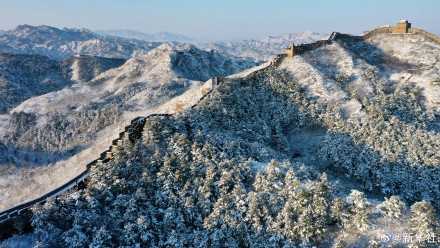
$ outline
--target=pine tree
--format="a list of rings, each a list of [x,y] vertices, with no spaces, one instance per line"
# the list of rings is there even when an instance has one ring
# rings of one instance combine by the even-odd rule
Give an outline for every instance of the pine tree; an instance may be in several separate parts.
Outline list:
[[[411,211],[409,223],[409,232],[415,237],[420,240],[424,243],[428,238],[433,236],[437,237],[440,235],[439,220],[437,219],[434,207],[429,202],[425,201],[420,201],[422,202],[417,202],[412,205],[410,209]]]
[[[330,210],[331,219],[334,224],[335,222],[337,226],[342,227],[343,225],[344,222],[345,224],[348,215],[347,212],[348,212],[347,207],[348,209],[347,203],[343,200],[339,198],[337,198],[333,200]]]
[[[112,237],[110,232],[103,227],[102,227],[98,230],[94,230],[96,234],[94,235],[92,240],[90,244],[90,247],[97,248],[101,247],[110,246],[112,245],[111,237]]]
[[[345,220],[344,225],[346,229],[357,231],[365,231],[369,229],[370,222],[368,216],[368,208],[369,204],[365,198],[364,193],[356,190],[352,190],[352,191],[346,200],[349,205],[350,215],[349,213],[349,218]]]
[[[389,218],[393,218],[400,219],[402,216],[402,212],[405,206],[405,205],[400,199],[398,196],[392,196],[389,198],[385,197],[385,201],[377,207],[383,214]]]

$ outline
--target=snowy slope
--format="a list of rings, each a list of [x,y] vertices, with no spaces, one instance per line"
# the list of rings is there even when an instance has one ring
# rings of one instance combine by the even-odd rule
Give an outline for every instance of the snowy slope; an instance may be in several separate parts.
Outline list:
[[[92,56],[84,55],[76,55],[67,58],[62,61],[62,66],[64,73],[70,78],[75,81],[80,82],[86,82],[91,80],[100,74],[110,69],[118,67],[125,63],[126,61],[125,59],[113,58],[108,58]]]
[[[358,111],[361,106],[358,101],[356,95],[372,96],[377,85],[372,85],[363,75],[365,71],[373,67],[377,68],[380,76],[385,78],[396,88],[406,84],[414,84],[420,87],[427,107],[436,112],[440,112],[440,45],[418,34],[410,35],[389,35],[383,34],[374,36],[365,42],[355,42],[348,40],[334,43],[303,55],[285,59],[280,68],[287,69],[296,80],[308,91],[309,95],[327,103],[334,101],[341,101],[350,105],[350,113]]]
[[[0,102],[0,113],[4,113],[26,100],[34,96],[38,96],[50,92],[59,90],[76,82],[85,82],[90,80],[106,70],[122,65],[126,61],[123,59],[116,59],[88,56],[74,56],[61,61],[52,60],[45,56],[39,55],[9,54],[0,54],[0,95],[2,96]]]
[[[178,46],[174,48],[168,44],[163,44],[144,55],[129,60],[120,67],[104,72],[88,83],[77,84],[58,92],[50,93],[40,97],[31,99],[18,106],[14,111],[20,111],[42,113],[53,111],[59,111],[64,112],[73,107],[75,108],[89,102],[123,101],[125,107],[143,108],[148,103],[156,102],[155,98],[159,97],[166,91],[170,94],[179,94],[190,85],[192,80],[203,82],[214,76],[226,76],[246,69],[256,65],[252,61],[239,59],[232,57],[226,57],[216,52],[209,53],[187,44]],[[50,102],[50,106],[46,105]]]
[[[255,65],[252,61],[240,59],[215,52],[205,52],[191,45],[173,46],[169,44],[164,44],[141,56],[127,60],[122,66],[105,71],[89,82],[78,82],[69,87],[27,100],[12,111],[18,115],[24,112],[36,117],[35,126],[27,130],[16,132],[16,125],[9,122],[10,117],[3,121],[3,128],[8,132],[15,132],[19,136],[7,135],[6,141],[0,140],[1,143],[7,143],[13,146],[7,155],[20,147],[19,157],[9,156],[5,164],[18,162],[35,166],[17,171],[5,170],[5,174],[0,177],[1,193],[7,196],[0,206],[10,206],[34,195],[42,194],[49,189],[53,188],[77,174],[85,164],[96,158],[99,153],[106,149],[111,142],[128,122],[136,116],[143,116],[153,113],[168,113],[180,110],[196,103],[210,88],[209,78],[216,76],[225,76],[239,72]],[[38,173],[42,176],[27,182],[29,173]],[[50,155],[50,159],[38,151],[40,145]],[[22,185],[28,185],[21,189],[22,195],[12,194]],[[55,136],[62,136],[61,140],[57,139],[46,145]],[[78,77],[74,69],[71,76]],[[64,170],[63,177],[57,176]],[[110,111],[103,113],[106,109]]]
[[[150,42],[148,43],[143,41],[131,39],[127,39],[116,37],[104,37],[85,29],[67,29],[69,28],[60,29],[48,26],[39,26],[21,25],[0,35],[0,52],[16,53],[37,54],[45,55],[51,58],[61,59],[74,54],[78,54],[108,57],[127,58],[141,54],[159,45],[161,43]]]
[[[59,90],[73,83],[69,78],[64,75],[62,68],[59,62],[51,60],[45,56],[35,55],[24,55],[0,54],[0,113],[5,113],[12,108],[31,97],[41,95],[51,91]]]

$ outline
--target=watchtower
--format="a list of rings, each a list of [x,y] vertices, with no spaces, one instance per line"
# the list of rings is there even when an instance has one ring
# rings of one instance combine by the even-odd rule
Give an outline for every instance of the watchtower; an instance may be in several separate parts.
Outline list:
[[[285,53],[287,57],[294,57],[295,53],[295,46],[293,42],[292,44],[288,49],[284,49],[282,52],[284,55]]]
[[[394,28],[392,28],[391,32],[394,33],[408,33],[408,32],[411,27],[411,23],[410,23],[406,20],[402,20],[398,22]]]

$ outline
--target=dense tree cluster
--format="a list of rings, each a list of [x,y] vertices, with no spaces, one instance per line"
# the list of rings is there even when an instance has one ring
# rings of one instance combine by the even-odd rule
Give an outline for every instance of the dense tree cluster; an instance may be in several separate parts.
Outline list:
[[[370,80],[375,87],[375,94],[369,98],[365,96],[360,100],[365,108],[366,117],[362,118],[355,117],[343,118],[338,110],[340,106],[328,106],[321,118],[329,128],[321,155],[333,162],[335,166],[343,167],[355,178],[361,181],[368,190],[379,188],[384,194],[399,194],[411,201],[424,199],[431,201],[439,207],[440,197],[440,156],[437,151],[440,147],[440,138],[439,131],[435,124],[438,119],[435,115],[424,107],[419,88],[414,86],[409,83],[405,85],[394,85],[378,77],[377,70],[367,70],[365,74],[365,80]]]
[[[111,124],[116,123],[119,119],[120,114],[117,106],[106,106],[102,108],[93,110],[89,108],[81,111],[73,112],[71,116],[55,112],[46,114],[47,121],[42,118],[43,125],[37,125],[35,114],[21,112],[12,114],[10,120],[10,126],[14,128],[7,134],[5,143],[13,143],[16,147],[27,148],[34,150],[43,150],[47,151],[62,150],[67,150],[93,138],[93,134]]]
[[[336,166],[341,166],[357,179],[390,193],[402,191],[386,191],[388,184],[381,185],[370,166],[374,166],[397,170],[404,169],[409,160],[401,155],[396,159],[400,164],[390,162],[391,157],[381,155],[382,150],[366,149],[369,144],[367,138],[355,140],[360,135],[355,132],[371,132],[380,128],[373,125],[374,117],[362,123],[370,128],[364,130],[340,127],[349,123],[332,110],[332,106],[322,106],[307,98],[300,87],[287,80],[287,75],[279,71],[266,70],[254,74],[247,78],[228,81],[216,90],[214,94],[195,108],[184,111],[175,116],[148,119],[144,129],[142,140],[132,146],[128,144],[119,152],[114,160],[95,169],[85,190],[73,191],[34,209],[35,215],[33,222],[42,246],[95,247],[275,247],[287,247],[321,245],[346,247],[348,243],[337,238],[342,235],[360,237],[370,230],[379,219],[392,218],[401,221],[405,205],[397,196],[391,196],[375,210],[362,192],[354,190],[347,196],[338,195],[335,188],[324,173],[306,173],[293,167],[289,160],[292,151],[286,137],[290,130],[320,124],[330,129],[321,153]],[[411,208],[411,221],[417,224],[408,227],[411,232],[425,234],[438,231],[434,208],[428,201],[415,203]],[[397,185],[398,179],[390,177],[387,181]],[[373,113],[374,107],[367,104],[368,113]],[[412,200],[418,200],[424,197],[413,194]],[[262,162],[267,164],[260,168],[256,165]],[[398,120],[400,126],[409,125]],[[435,182],[418,182],[431,185]],[[419,189],[411,188],[414,193]]]
[[[59,62],[40,55],[15,54],[0,53],[0,114],[6,114],[12,109],[24,101],[32,97],[42,95],[52,91],[56,91],[73,84],[73,82],[63,74],[62,69]]]
[[[109,105],[99,109],[87,108],[80,111],[75,111],[70,115],[55,112],[37,117],[34,113],[15,112],[10,115],[8,126],[8,130],[0,140],[9,150],[4,157],[9,157],[11,161],[21,161],[20,164],[37,164],[51,162],[51,159],[58,159],[68,156],[77,151],[86,143],[94,139],[97,132],[109,125],[119,121],[120,111],[118,106]],[[49,161],[40,161],[42,160],[49,159]]]

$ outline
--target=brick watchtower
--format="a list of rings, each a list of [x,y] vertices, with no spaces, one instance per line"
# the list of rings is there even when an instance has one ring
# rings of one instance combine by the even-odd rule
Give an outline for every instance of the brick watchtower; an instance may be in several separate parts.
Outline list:
[[[409,29],[411,28],[411,23],[410,23],[406,20],[402,20],[398,22],[396,26],[392,28],[391,32],[394,33],[409,33]]]

